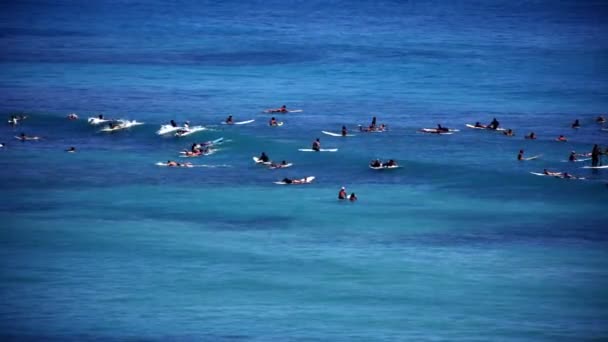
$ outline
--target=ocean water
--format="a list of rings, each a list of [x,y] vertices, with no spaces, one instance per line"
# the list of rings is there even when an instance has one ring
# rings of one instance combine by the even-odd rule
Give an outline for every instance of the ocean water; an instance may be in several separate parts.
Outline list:
[[[4,199],[0,211],[0,337],[4,340],[190,340],[194,341],[341,340],[347,341],[472,340],[602,340],[608,338],[608,171],[581,169],[586,163],[564,163],[571,151],[590,152],[593,145],[608,146],[608,135],[594,119],[608,109],[608,26],[603,15],[608,9],[605,1],[436,1],[418,2],[276,1],[226,2],[194,1],[37,1],[3,2],[0,20],[0,112],[5,119],[17,112],[29,116],[17,126],[0,125],[0,189]],[[154,163],[181,159],[178,153],[195,142],[225,138],[215,154],[189,160],[200,168],[160,168]],[[128,130],[107,135],[85,120],[99,114],[146,123]],[[154,131],[172,119],[209,128],[188,138],[160,137]],[[250,159],[264,151],[273,159],[293,162],[291,169],[267,170]],[[495,117],[516,136],[465,128],[465,123],[488,123]],[[275,128],[266,125],[271,116],[261,111],[283,105],[303,112],[273,115],[286,124]],[[374,172],[366,165],[373,158],[398,160],[401,169]],[[567,180],[530,175],[545,169],[570,172],[586,180]],[[280,186],[272,183],[285,177],[316,176],[312,185]],[[381,134],[357,132],[358,125],[368,125],[373,115],[390,130]],[[440,124],[461,130],[451,135],[421,134],[416,130]],[[337,193],[342,185],[359,196],[357,203],[338,202]],[[315,138],[336,153],[303,153]],[[256,119],[251,125],[227,126],[218,124],[230,113],[238,120]],[[343,124],[357,136],[342,139],[321,134],[322,130],[338,132]],[[12,137],[21,133],[41,136],[41,141],[22,143]],[[521,148],[527,156],[542,155],[538,160],[519,162],[515,158]],[[530,131],[537,132],[537,141],[522,139]],[[574,119],[581,119],[581,129],[569,128]],[[562,133],[569,138],[564,144],[553,140]],[[80,120],[65,119],[73,111]],[[74,145],[77,153],[63,152]]]

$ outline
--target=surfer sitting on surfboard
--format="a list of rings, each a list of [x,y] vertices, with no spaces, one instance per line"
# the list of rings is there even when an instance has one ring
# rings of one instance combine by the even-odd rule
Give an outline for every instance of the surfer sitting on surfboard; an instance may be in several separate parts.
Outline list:
[[[264,153],[266,152],[262,152],[259,158],[258,159],[262,162],[269,162],[269,157]]]
[[[579,119],[576,119],[574,123],[570,126],[573,128],[580,128],[581,125],[580,124]]]
[[[524,160],[523,159],[524,150],[519,150],[519,152],[517,156],[517,160],[522,161],[520,160]]]
[[[503,132],[504,135],[509,136],[514,136],[514,131],[513,133],[512,129],[508,129],[507,131]]]
[[[269,122],[269,125],[272,126],[277,126],[278,124],[278,123],[275,118],[276,117],[272,117]]]
[[[354,202],[355,200],[356,202],[357,198],[354,192],[352,193],[351,194],[349,198],[349,200]]]
[[[387,167],[392,167],[397,166],[397,163],[392,159],[391,159],[386,163],[384,163],[380,166]]]
[[[536,136],[534,132],[530,132],[530,134],[525,136],[525,139],[532,139],[532,140],[536,139]]]
[[[564,135],[560,135],[557,139],[556,137],[556,140],[562,142],[566,142],[567,140],[567,139]]]
[[[495,130],[498,128],[500,123],[499,122],[496,118],[493,118],[492,122],[489,124],[487,128]]]
[[[225,121],[226,124],[233,124],[233,116],[231,115],[229,115],[227,119]]]
[[[381,161],[378,159],[373,160],[370,164],[370,166],[375,167],[381,167],[382,165]]]
[[[319,152],[321,148],[321,145],[320,140],[318,137],[312,144],[312,150]]]
[[[339,200],[343,200],[347,198],[347,194],[345,188],[346,187],[341,187],[341,188],[338,194],[338,198]]]
[[[348,133],[346,128],[347,127],[343,125],[342,127],[341,134],[343,137],[347,135]]]

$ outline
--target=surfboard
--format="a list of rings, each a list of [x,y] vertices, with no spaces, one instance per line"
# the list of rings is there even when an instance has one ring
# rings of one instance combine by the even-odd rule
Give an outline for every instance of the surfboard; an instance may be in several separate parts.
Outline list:
[[[372,169],[377,170],[394,169],[400,168],[400,166],[399,165],[389,166],[384,166],[376,167],[369,165],[369,168]]]
[[[600,166],[584,166],[580,168],[587,169],[604,169],[608,168],[608,165],[604,165]]]
[[[170,166],[166,164],[168,163],[158,162],[155,165],[163,167],[185,167],[189,168],[194,167],[194,165],[187,163],[189,164],[182,164],[174,166]]]
[[[13,136],[17,139],[23,141],[33,141],[40,140],[40,137],[29,137]]]
[[[101,119],[97,117],[89,117],[87,121],[89,124],[94,125],[98,125],[104,123],[106,123],[111,121],[113,120],[107,119]]]
[[[230,123],[224,122],[226,121],[221,122],[221,124],[226,125],[243,125],[251,123],[255,121],[255,119],[253,119],[244,121]]]
[[[299,113],[304,111],[301,109],[289,110],[285,111],[285,112],[272,109],[267,109],[269,110],[264,110],[263,113],[279,114],[294,113]]]
[[[327,131],[321,131],[322,133],[331,136],[338,137],[351,137],[356,135],[351,134],[347,134],[344,136],[340,133],[336,133]]]
[[[210,155],[215,153],[217,151],[215,150],[211,150],[211,149],[207,152],[202,153],[198,154],[196,154],[188,153],[191,151],[180,151],[180,157],[185,158],[192,158],[197,157]]]
[[[282,165],[283,164],[279,164],[275,166],[270,165],[269,168],[270,169],[278,169],[291,167],[294,164],[290,163],[289,163]]]
[[[264,162],[259,158],[255,156],[251,158],[253,159],[255,163],[260,164],[269,165],[273,162],[270,161]]]
[[[573,161],[567,160],[561,160],[561,162],[582,162],[591,160],[593,158],[584,158],[582,159],[577,159]]]
[[[273,183],[280,185],[293,185],[306,184],[310,184],[315,178],[314,176],[310,176],[302,179],[297,179],[297,181],[302,181],[304,182],[294,183],[287,183],[283,181],[278,181]]]
[[[200,131],[206,130],[206,128],[202,126],[194,126],[186,129],[181,128],[183,129],[181,130],[176,132],[175,135],[177,137],[182,137],[187,136]]]
[[[465,126],[472,129],[488,130],[493,131],[506,131],[506,129],[504,128],[500,128],[500,127],[496,129],[492,129],[487,127],[476,127],[475,125],[471,124],[466,124]]]
[[[308,149],[302,148],[297,150],[304,152],[334,152],[338,151],[338,148],[326,149],[321,149],[318,151],[312,150],[314,149]]]
[[[525,161],[534,160],[539,158],[543,155],[536,155],[534,156],[528,157],[521,159]]]
[[[162,125],[161,125],[160,129],[155,133],[158,135],[162,135],[166,134],[173,133],[181,129],[186,129],[182,126]]]
[[[441,132],[436,130],[438,129],[424,129],[424,128],[417,131],[421,133],[431,134],[446,135],[450,135],[454,133],[454,132],[447,131],[449,132]]]
[[[283,126],[284,122],[278,122],[274,125],[269,124],[270,127],[278,127]]]

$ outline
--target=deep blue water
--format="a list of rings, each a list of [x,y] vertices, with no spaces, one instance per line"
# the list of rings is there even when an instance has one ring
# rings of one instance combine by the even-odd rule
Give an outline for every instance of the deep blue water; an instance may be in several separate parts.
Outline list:
[[[0,212],[0,338],[22,340],[364,340],[583,340],[608,338],[608,211],[608,171],[581,169],[589,163],[563,163],[570,151],[590,152],[593,144],[608,145],[608,135],[594,120],[608,109],[608,44],[607,3],[599,1],[316,2],[241,2],[22,1],[1,3],[0,21],[0,112],[5,119],[18,112],[29,116],[17,126],[0,125],[0,186],[4,199]],[[189,160],[203,168],[161,168],[153,163],[180,159],[177,152],[200,140],[226,138],[215,154]],[[147,123],[123,132],[105,134],[85,120],[98,113]],[[171,118],[210,128],[189,138],[159,137],[154,132]],[[290,160],[293,168],[270,171],[251,162],[263,150],[274,160]],[[464,123],[489,122],[495,117],[517,135],[467,129]],[[271,129],[262,110],[284,105],[304,112],[275,116],[286,125]],[[383,173],[366,167],[371,158],[395,159],[404,167]],[[374,115],[391,129],[383,134],[357,133],[357,124],[367,125]],[[566,180],[530,175],[545,168],[570,172],[587,180]],[[316,181],[307,186],[277,186],[275,180],[315,175]],[[461,130],[443,137],[416,132],[439,123]],[[337,153],[298,153],[316,138]],[[341,185],[359,196],[358,203],[342,203],[335,199]],[[338,131],[345,124],[356,137],[336,138],[321,134],[320,130]],[[218,125],[230,113],[238,120],[257,119],[248,126]],[[21,143],[12,137],[22,132],[42,137],[41,141]],[[520,148],[528,156],[543,154],[537,161],[516,162]],[[565,144],[553,141],[560,133],[570,138]],[[522,139],[530,131],[537,132],[537,141]],[[80,121],[65,120],[71,111],[79,114]],[[581,119],[581,129],[569,128],[574,119]],[[78,153],[64,153],[67,146],[77,146]]]

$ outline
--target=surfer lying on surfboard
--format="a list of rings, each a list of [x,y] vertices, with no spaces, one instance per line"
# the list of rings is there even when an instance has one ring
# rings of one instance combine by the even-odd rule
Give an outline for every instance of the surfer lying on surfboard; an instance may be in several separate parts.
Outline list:
[[[266,110],[266,112],[271,113],[287,113],[288,111],[285,104],[279,108],[271,109]]]

